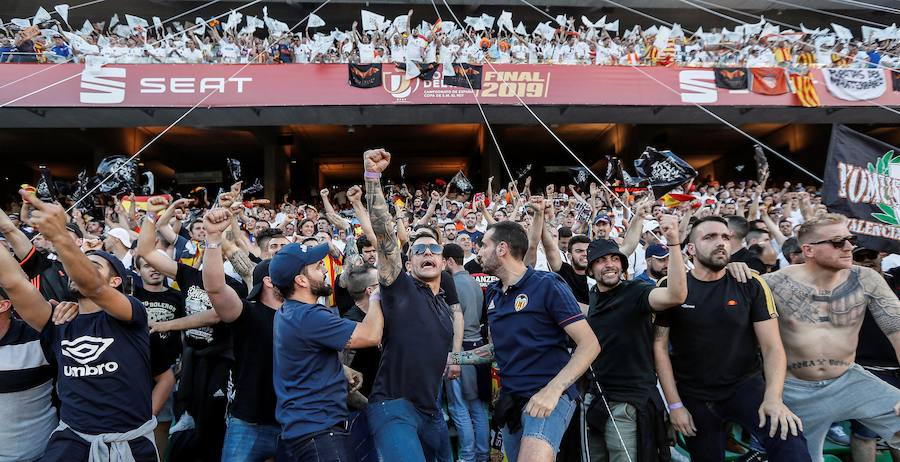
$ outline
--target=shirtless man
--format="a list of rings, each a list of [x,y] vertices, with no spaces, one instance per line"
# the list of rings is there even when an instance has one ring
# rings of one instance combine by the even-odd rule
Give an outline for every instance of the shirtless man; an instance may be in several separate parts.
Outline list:
[[[798,230],[798,237],[806,262],[764,276],[772,291],[780,314],[779,319],[781,334],[787,356],[787,377],[784,388],[784,402],[801,418],[810,454],[814,461],[821,461],[825,435],[831,423],[848,419],[856,419],[877,433],[894,448],[900,446],[900,392],[854,363],[860,328],[867,308],[892,344],[896,353],[900,358],[900,302],[882,277],[871,269],[853,265],[852,254],[854,238],[849,231],[845,216],[826,214],[804,222]]]

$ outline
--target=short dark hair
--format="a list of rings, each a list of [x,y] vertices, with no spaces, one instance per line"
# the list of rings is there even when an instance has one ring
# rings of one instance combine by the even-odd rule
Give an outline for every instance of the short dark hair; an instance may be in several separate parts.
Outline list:
[[[369,264],[352,266],[344,271],[341,276],[342,281],[344,281],[347,289],[354,301],[361,300],[365,294],[366,289],[373,284],[378,283],[377,275],[370,279],[367,277],[369,272],[376,267]]]
[[[579,234],[572,237],[568,243],[567,250],[570,254],[574,245],[579,243],[590,244],[591,240],[587,236]]]
[[[267,228],[260,231],[257,236],[257,241],[260,248],[264,248],[268,246],[268,242],[274,238],[279,237],[285,237],[283,231],[278,228]]]
[[[442,255],[445,259],[452,260],[458,265],[462,265],[464,258],[464,251],[460,245],[453,243],[447,243],[443,248]]]
[[[764,253],[764,249],[763,245],[758,244],[754,244],[748,247],[748,251],[747,258],[761,258],[762,254]]]
[[[305,218],[297,225],[297,229],[298,229],[302,228],[305,224],[307,222],[313,223],[314,227],[316,223],[311,219],[307,218]]]
[[[490,224],[486,230],[494,230],[492,240],[497,243],[506,242],[509,246],[511,255],[518,260],[523,260],[528,247],[528,236],[524,229],[520,224],[510,221],[504,221]]]
[[[439,244],[442,242],[440,233],[432,226],[425,224],[420,225],[416,225],[413,229],[413,233],[410,237],[409,242],[411,245],[416,240],[422,237],[427,234],[430,237],[434,238]]]
[[[558,238],[568,238],[573,236],[572,228],[565,226],[558,228]]]
[[[736,238],[742,241],[745,239],[749,230],[749,224],[746,218],[735,215],[729,215],[725,217],[726,224]]]
[[[766,230],[758,229],[754,228],[749,230],[746,236],[746,240],[748,241],[752,239],[756,239],[759,240],[762,236],[764,234],[769,234],[769,232],[766,228]]]
[[[790,255],[795,254],[802,253],[802,249],[798,239],[795,237],[791,237],[783,242],[781,248],[782,254],[787,261],[790,262]]]
[[[358,253],[362,253],[364,248],[367,247],[374,247],[373,245],[364,234],[356,240],[356,245]]]
[[[693,225],[688,235],[688,242],[694,242],[695,231],[699,225],[708,222],[714,222],[722,224],[728,228],[728,221],[724,218],[720,216],[713,215],[698,219]]]

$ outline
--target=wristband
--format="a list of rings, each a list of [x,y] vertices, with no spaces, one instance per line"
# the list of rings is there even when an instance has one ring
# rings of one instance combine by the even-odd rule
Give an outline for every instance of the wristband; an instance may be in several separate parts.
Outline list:
[[[214,249],[221,248],[222,244],[222,242],[214,242],[204,241],[205,246],[204,244],[205,249],[209,250],[210,249]]]
[[[382,173],[365,171],[364,176],[364,178],[369,179],[380,179],[382,175]]]
[[[682,402],[678,402],[670,404],[668,406],[669,411],[673,411],[684,407],[684,406]]]
[[[667,247],[679,247],[680,249],[681,245],[682,244],[667,244]]]
[[[370,293],[369,300],[371,302],[380,302],[381,300],[380,293],[372,293],[371,295]]]

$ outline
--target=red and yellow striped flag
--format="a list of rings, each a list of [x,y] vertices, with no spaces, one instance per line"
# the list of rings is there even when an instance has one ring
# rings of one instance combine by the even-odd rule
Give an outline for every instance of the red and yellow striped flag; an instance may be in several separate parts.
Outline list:
[[[821,104],[813,83],[811,76],[808,74],[795,74],[790,74],[790,78],[795,94],[803,107],[819,107]]]

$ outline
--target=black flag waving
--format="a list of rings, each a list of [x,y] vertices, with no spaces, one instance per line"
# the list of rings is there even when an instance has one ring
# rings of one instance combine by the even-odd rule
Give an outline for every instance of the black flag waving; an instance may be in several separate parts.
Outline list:
[[[661,197],[675,188],[695,178],[698,173],[689,164],[668,150],[658,151],[654,148],[648,146],[640,157],[634,161],[636,171],[639,176],[647,179],[655,197]]]
[[[900,149],[855,131],[843,125],[834,125],[832,132],[826,165],[823,192],[824,204],[832,211],[849,217],[848,229],[858,236],[860,247],[893,253],[900,253],[900,198],[891,185],[900,179]]]
[[[452,65],[455,75],[451,76],[444,76],[443,80],[444,84],[453,86],[476,89],[481,89],[482,85],[482,65],[473,65],[465,63],[453,63]],[[468,84],[466,81],[468,78]]]
[[[364,65],[352,63],[348,64],[349,74],[349,82],[351,86],[359,88],[375,88],[381,86],[383,77],[382,72],[382,66],[380,63]]]

